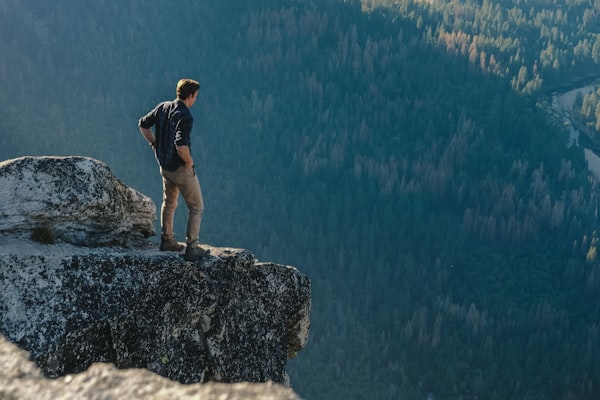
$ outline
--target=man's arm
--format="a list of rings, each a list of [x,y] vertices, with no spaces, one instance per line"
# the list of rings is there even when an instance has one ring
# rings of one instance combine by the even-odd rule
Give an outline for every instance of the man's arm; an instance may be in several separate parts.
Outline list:
[[[139,125],[140,132],[153,148],[154,146],[155,141],[154,136],[152,130],[148,128],[144,128],[140,126]]]
[[[183,146],[177,146],[176,148],[179,156],[185,163],[185,168],[189,170],[193,169],[194,165],[190,150],[190,147],[185,145],[181,145]]]

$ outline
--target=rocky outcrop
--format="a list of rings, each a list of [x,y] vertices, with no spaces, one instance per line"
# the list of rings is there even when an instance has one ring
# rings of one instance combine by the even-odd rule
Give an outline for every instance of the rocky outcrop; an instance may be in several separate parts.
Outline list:
[[[9,218],[16,224],[13,228],[3,220],[0,225],[0,334],[29,353],[45,376],[54,378],[83,372],[96,363],[110,363],[120,370],[141,368],[181,383],[226,382],[265,382],[288,383],[285,365],[306,344],[310,322],[310,280],[295,268],[279,264],[258,262],[252,253],[244,249],[206,247],[211,254],[197,262],[186,262],[180,252],[158,252],[158,245],[138,239],[151,233],[149,226],[154,218],[154,206],[148,198],[122,185],[101,162],[81,158],[28,158],[1,163],[2,196],[16,191],[16,203],[0,199],[0,219]],[[49,228],[53,241],[43,241],[34,234],[40,223]],[[126,239],[127,246],[109,246],[111,233]],[[62,214],[57,204],[61,201],[69,205]],[[94,216],[90,209],[93,203],[100,212]],[[89,207],[78,208],[76,203],[85,201]],[[95,247],[78,245],[92,241]],[[43,186],[51,181],[55,190]],[[80,173],[88,173],[88,179],[80,178]],[[103,367],[101,375],[113,370]]]
[[[159,376],[144,369],[117,370],[112,364],[102,363],[93,364],[87,371],[76,375],[69,375],[56,379],[46,379],[33,362],[28,361],[28,353],[20,349],[0,336],[0,399],[72,400],[136,399],[151,400],[197,399],[208,400],[301,400],[292,390],[282,385],[271,383],[256,384],[247,382],[232,384],[213,383],[184,385]]]
[[[81,157],[24,157],[16,159],[0,162],[0,233],[6,233],[17,236],[32,236],[40,241],[49,243],[60,241],[81,245],[92,246],[115,244],[126,244],[137,241],[154,234],[153,223],[156,217],[156,208],[150,198],[133,189],[128,187],[115,177],[104,163],[94,159]]]
[[[247,250],[207,247],[212,254],[196,263],[186,262],[179,253],[160,253],[156,246],[134,249],[106,248],[83,248],[67,244],[46,245],[3,236],[0,247],[0,330],[8,339],[29,351],[46,375],[52,377],[83,371],[93,362],[111,362],[120,368],[146,368],[163,376],[185,383],[215,380],[225,382],[248,381],[286,382],[285,366],[288,358],[304,346],[308,334],[310,298],[309,280],[295,268],[268,263],[258,263]]]

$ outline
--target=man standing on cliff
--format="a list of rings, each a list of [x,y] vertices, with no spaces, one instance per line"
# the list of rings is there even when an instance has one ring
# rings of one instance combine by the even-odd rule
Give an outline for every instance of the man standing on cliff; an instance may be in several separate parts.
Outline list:
[[[188,208],[188,215],[186,237],[187,244],[184,258],[189,261],[196,261],[208,253],[200,247],[198,242],[201,222],[204,207],[202,194],[199,182],[195,172],[194,164],[190,149],[190,136],[193,124],[193,118],[189,109],[193,106],[197,98],[200,85],[197,81],[189,79],[181,79],[177,84],[176,90],[177,96],[176,100],[162,102],[146,115],[140,118],[138,125],[141,133],[151,146],[159,163],[163,184],[163,201],[161,209],[161,236],[160,251],[182,251],[184,247],[176,241],[173,228],[174,215],[180,192]],[[154,134],[151,129],[154,125]]]

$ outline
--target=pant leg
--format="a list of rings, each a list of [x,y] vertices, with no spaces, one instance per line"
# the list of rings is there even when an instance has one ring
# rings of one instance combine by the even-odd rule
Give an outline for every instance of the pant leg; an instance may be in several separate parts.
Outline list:
[[[174,216],[178,203],[179,190],[174,180],[175,176],[174,172],[165,171],[161,169],[161,173],[163,182],[163,200],[161,210],[161,225],[162,237],[166,239],[172,239],[175,237],[174,232]]]
[[[199,238],[201,224],[204,207],[203,198],[199,182],[195,172],[191,173],[183,167],[176,170],[177,178],[176,184],[188,208],[188,215],[186,235],[186,243],[193,243],[198,242]]]

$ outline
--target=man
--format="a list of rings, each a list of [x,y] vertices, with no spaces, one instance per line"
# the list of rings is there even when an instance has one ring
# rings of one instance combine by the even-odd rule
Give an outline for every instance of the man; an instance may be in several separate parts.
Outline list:
[[[193,124],[193,118],[189,109],[193,106],[197,98],[200,85],[197,81],[189,79],[181,79],[177,84],[176,90],[177,98],[172,101],[161,102],[151,111],[140,119],[138,125],[141,133],[151,146],[159,163],[163,184],[163,201],[161,209],[161,236],[160,251],[182,251],[184,247],[176,241],[173,228],[174,213],[177,206],[180,192],[188,208],[188,215],[186,237],[187,244],[184,258],[189,261],[196,261],[208,253],[199,246],[198,240],[204,206],[202,193],[198,179],[195,173],[194,164],[190,149],[190,135]],[[154,127],[154,133],[150,128]]]

